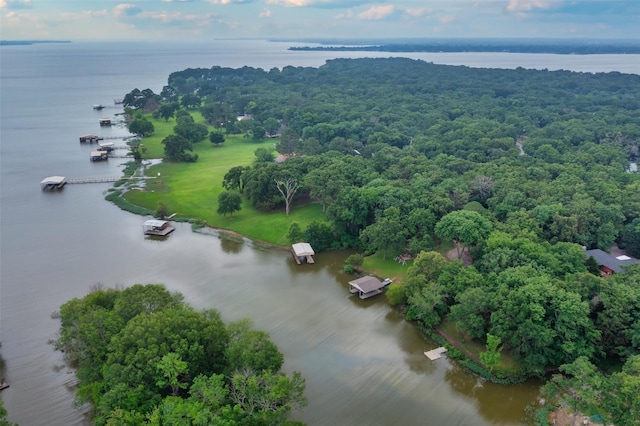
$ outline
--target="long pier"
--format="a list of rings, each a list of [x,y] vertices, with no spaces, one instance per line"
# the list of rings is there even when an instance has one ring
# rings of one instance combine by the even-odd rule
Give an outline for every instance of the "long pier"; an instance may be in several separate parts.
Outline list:
[[[108,177],[94,177],[74,178],[70,178],[66,179],[66,184],[74,184],[97,183],[107,183],[116,182],[122,180],[132,180],[139,179],[141,180],[154,179],[157,177],[120,177],[110,176]]]

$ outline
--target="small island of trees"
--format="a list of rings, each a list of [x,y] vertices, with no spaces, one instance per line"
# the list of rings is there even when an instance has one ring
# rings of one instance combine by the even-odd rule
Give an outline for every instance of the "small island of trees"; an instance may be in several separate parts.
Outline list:
[[[75,369],[78,381],[76,404],[91,404],[94,425],[249,425],[300,424],[286,419],[291,412],[307,404],[304,395],[305,381],[301,374],[295,371],[290,377],[281,372],[283,357],[266,333],[253,329],[250,319],[225,324],[215,310],[196,311],[185,303],[181,294],[168,292],[163,286],[155,284],[136,285],[123,289],[96,288],[84,298],[67,301],[54,316],[61,321],[59,336],[53,343]]]

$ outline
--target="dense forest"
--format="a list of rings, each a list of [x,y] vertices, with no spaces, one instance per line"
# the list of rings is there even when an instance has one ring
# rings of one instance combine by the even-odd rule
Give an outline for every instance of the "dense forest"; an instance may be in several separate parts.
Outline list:
[[[584,248],[608,250],[616,244],[631,255],[640,256],[640,175],[632,169],[640,150],[640,76],[616,73],[594,74],[563,71],[471,69],[396,58],[386,59],[331,60],[319,68],[286,67],[267,71],[250,67],[194,69],[173,73],[160,94],[133,91],[124,99],[127,107],[169,112],[197,107],[210,125],[230,134],[244,134],[249,140],[272,137],[282,162],[266,149],[257,150],[253,166],[232,168],[222,183],[227,190],[240,193],[256,208],[266,211],[290,205],[273,180],[296,182],[291,204],[317,202],[322,204],[327,221],[311,223],[303,235],[317,250],[351,247],[389,257],[414,258],[403,282],[392,284],[387,293],[389,301],[404,308],[407,318],[428,326],[451,321],[469,337],[491,346],[498,359],[501,351],[517,360],[521,374],[540,377],[559,371],[569,373],[595,365],[610,373],[625,364],[631,378],[637,376],[635,356],[640,354],[640,266],[630,266],[627,272],[601,278],[596,262],[584,254]],[[622,421],[615,413],[639,414],[638,381],[631,381],[636,397],[610,409],[594,392],[590,401],[609,419]],[[449,261],[435,250],[448,242],[458,248],[459,260]],[[484,365],[490,369],[497,358],[485,356]]]
[[[135,285],[125,289],[96,289],[84,297],[66,302],[55,315],[61,322],[59,337],[53,343],[58,350],[63,351],[68,362],[75,367],[79,383],[75,404],[91,403],[94,425],[255,425],[300,424],[286,420],[290,412],[305,405],[303,376],[295,371],[290,378],[280,371],[284,358],[266,333],[253,329],[249,320],[225,324],[216,310],[197,312],[184,302],[181,294],[168,292],[162,285]]]

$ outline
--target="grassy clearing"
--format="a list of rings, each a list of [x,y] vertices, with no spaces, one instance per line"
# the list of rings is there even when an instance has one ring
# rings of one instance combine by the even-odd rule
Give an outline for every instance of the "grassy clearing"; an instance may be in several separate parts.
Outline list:
[[[436,328],[440,329],[455,339],[455,346],[460,350],[468,357],[475,362],[480,364],[479,357],[479,353],[486,351],[486,346],[474,340],[471,340],[465,337],[464,333],[461,332],[456,325],[445,318],[441,324]],[[520,371],[520,365],[507,353],[503,352],[501,360],[494,372],[495,373],[503,372],[508,374],[512,373],[516,373]]]
[[[401,282],[404,278],[405,273],[412,263],[412,261],[408,261],[404,266],[388,256],[385,260],[382,255],[383,254],[377,253],[370,256],[365,257],[362,267],[362,269],[382,278],[390,278],[395,282]]]
[[[230,168],[237,166],[247,166],[253,162],[255,149],[273,147],[273,140],[257,142],[241,137],[228,137],[221,146],[215,146],[207,140],[194,144],[194,152],[200,157],[196,163],[163,163],[150,167],[146,173],[157,178],[148,181],[145,190],[134,189],[124,194],[125,201],[155,212],[159,203],[166,204],[170,213],[176,213],[178,217],[192,219],[210,226],[234,231],[255,240],[281,245],[287,245],[286,234],[291,223],[298,222],[303,229],[312,221],[325,221],[320,204],[310,204],[293,207],[289,216],[285,215],[284,210],[265,213],[255,210],[245,201],[240,211],[231,216],[222,216],[216,213],[218,206],[218,195],[223,191],[222,184],[224,176]],[[155,129],[154,136],[144,139],[145,158],[159,158],[163,156],[163,146],[161,141],[172,132],[175,125],[174,118],[166,122],[149,118],[153,122]],[[195,120],[202,122],[200,113],[191,113]]]

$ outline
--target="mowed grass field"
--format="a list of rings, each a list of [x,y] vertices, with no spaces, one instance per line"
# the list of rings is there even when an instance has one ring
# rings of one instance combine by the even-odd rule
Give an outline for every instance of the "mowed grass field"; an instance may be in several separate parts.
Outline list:
[[[280,245],[288,245],[286,234],[292,222],[298,222],[303,230],[312,221],[326,221],[320,204],[313,203],[293,206],[288,217],[283,210],[271,212],[260,212],[251,207],[247,201],[243,201],[242,210],[231,216],[223,216],[216,213],[218,206],[217,197],[224,189],[222,185],[224,175],[234,166],[250,166],[255,158],[254,151],[259,148],[273,148],[274,140],[267,140],[259,142],[239,136],[226,137],[226,141],[219,146],[215,146],[207,139],[193,145],[194,151],[199,157],[196,163],[173,163],[165,162],[151,167],[146,171],[147,176],[158,177],[147,181],[145,190],[131,190],[123,195],[129,202],[155,211],[160,203],[166,204],[170,214],[176,213],[177,218],[193,219],[212,227],[234,231],[254,240]],[[155,130],[154,135],[143,139],[144,158],[161,158],[164,154],[162,140],[172,133],[175,122],[175,118],[167,121],[149,119],[153,122]],[[203,122],[200,113],[191,113],[196,122]]]

